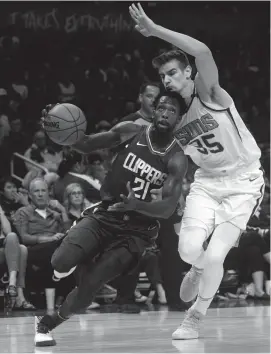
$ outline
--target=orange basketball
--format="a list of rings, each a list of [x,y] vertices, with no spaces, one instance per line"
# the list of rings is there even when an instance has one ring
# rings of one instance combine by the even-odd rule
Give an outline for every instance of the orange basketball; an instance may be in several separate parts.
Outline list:
[[[80,108],[72,104],[66,103],[61,104],[56,104],[48,113],[43,122],[44,129],[50,139],[54,142],[61,145],[72,145],[74,144],[83,137],[87,127],[87,122],[84,114]]]

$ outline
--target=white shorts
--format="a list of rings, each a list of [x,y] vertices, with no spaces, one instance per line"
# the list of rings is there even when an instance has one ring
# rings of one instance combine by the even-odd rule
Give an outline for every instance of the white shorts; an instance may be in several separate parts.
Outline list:
[[[229,222],[236,226],[241,230],[245,230],[250,217],[255,213],[262,200],[264,192],[264,184],[263,171],[257,168],[249,171],[237,173],[233,176],[213,177],[204,177],[199,173],[195,172],[195,181],[192,183],[191,188],[186,200],[186,205],[183,216],[181,228],[188,227],[200,227],[205,229],[207,233],[207,237],[211,234],[216,226],[225,222]]]

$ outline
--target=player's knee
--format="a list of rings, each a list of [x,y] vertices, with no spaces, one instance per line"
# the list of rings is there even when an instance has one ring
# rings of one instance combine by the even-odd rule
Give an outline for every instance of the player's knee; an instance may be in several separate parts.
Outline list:
[[[196,235],[194,234],[193,236],[193,229],[187,228],[183,228],[185,229],[182,229],[179,235],[179,241],[178,250],[181,258],[186,262],[190,264],[194,264],[194,263],[198,258],[203,250],[201,240],[198,239],[198,237],[192,237]]]
[[[223,252],[223,250],[221,249],[216,249],[212,247],[208,247],[208,248],[205,254],[205,266],[208,266],[215,267],[219,265],[224,263],[225,258],[227,254],[227,252]]]
[[[58,271],[56,272],[64,273],[68,272],[72,267],[70,263],[69,257],[67,257],[67,255],[61,253],[56,250],[56,251],[53,255],[51,260],[51,264],[54,270]]]

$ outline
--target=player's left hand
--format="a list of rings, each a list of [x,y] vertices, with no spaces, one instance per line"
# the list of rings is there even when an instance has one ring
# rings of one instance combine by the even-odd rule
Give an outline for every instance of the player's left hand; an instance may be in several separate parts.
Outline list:
[[[136,203],[137,199],[133,190],[130,185],[130,182],[128,182],[126,186],[128,191],[128,196],[126,196],[122,194],[120,196],[123,201],[124,202],[121,202],[114,204],[108,208],[108,211],[120,212],[131,211],[136,209]]]
[[[151,189],[150,192],[152,200],[153,201],[161,201],[162,199],[162,189],[164,188],[159,188],[161,189]]]
[[[135,23],[135,29],[143,35],[147,37],[154,35],[154,33],[156,25],[146,14],[143,9],[139,2],[137,5],[133,4],[129,7],[129,11],[131,16]]]

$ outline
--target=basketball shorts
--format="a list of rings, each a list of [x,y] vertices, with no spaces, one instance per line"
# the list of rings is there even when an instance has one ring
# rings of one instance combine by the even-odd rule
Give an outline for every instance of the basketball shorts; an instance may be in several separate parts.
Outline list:
[[[195,174],[195,179],[191,186],[191,188],[186,200],[186,204],[183,216],[181,228],[188,227],[197,227],[204,228],[207,233],[207,237],[212,233],[215,227],[225,222],[229,222],[238,227],[241,231],[245,230],[250,217],[255,213],[262,200],[264,192],[264,184],[263,169],[252,169],[254,170],[240,171],[231,176],[215,177],[205,176],[197,171]]]

